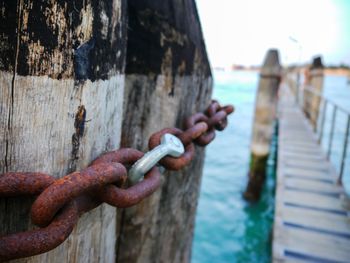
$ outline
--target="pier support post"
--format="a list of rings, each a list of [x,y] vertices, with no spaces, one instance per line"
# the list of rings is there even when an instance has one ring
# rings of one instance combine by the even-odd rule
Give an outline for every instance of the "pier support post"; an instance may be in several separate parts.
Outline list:
[[[126,31],[127,27],[126,0],[76,1],[12,1],[0,0],[1,13],[0,22],[0,175],[5,172],[45,172],[59,179],[71,172],[85,168],[103,152],[118,149],[120,144],[124,90],[124,72],[126,56]],[[104,204],[83,215],[67,240],[56,248],[46,253],[12,262],[50,263],[73,262],[97,262],[116,263],[116,228],[117,212],[114,207]],[[34,197],[0,197],[0,236],[32,229],[30,210]]]
[[[184,120],[195,112],[205,110],[210,101],[212,86],[212,78],[196,6],[194,0],[179,1],[175,0],[164,1],[160,0],[136,0],[128,2],[128,12],[129,16],[124,103],[124,112],[122,138],[121,143],[123,147],[132,147],[146,152],[148,148],[148,140],[151,134],[164,127],[173,127],[184,128]],[[204,156],[204,147],[196,147],[196,154],[192,164],[178,172],[165,171],[163,178],[164,182],[159,190],[136,206],[123,210],[120,214],[117,248],[117,262],[140,263],[183,263],[190,262],[194,227],[195,215],[199,193]]]
[[[276,114],[277,98],[277,94],[280,82],[281,74],[281,68],[279,60],[278,50],[272,49],[267,52],[263,66],[261,67],[259,86],[257,92],[255,106],[255,114],[253,126],[251,148],[251,156],[249,178],[248,186],[244,194],[244,198],[250,201],[255,201],[259,200],[261,191],[265,178],[265,168],[269,153],[271,140],[273,132],[273,124]]]
[[[323,68],[324,68],[321,57],[315,57],[310,68],[310,78],[307,83],[306,87],[308,87],[312,90],[317,94],[311,93],[307,91],[304,91],[304,101],[306,104],[304,108],[306,116],[310,119],[312,125],[314,130],[316,130],[320,107],[321,101],[321,97],[316,94],[322,95],[323,89],[323,85],[324,75]]]
[[[311,86],[314,91],[320,94],[322,94],[323,90],[323,80],[324,76],[323,71],[323,65],[321,57],[317,57],[313,60],[311,70]],[[316,95],[317,94],[313,94],[311,97],[311,120],[312,125],[314,129],[315,130],[316,130],[318,117],[320,109],[321,101],[321,97]]]

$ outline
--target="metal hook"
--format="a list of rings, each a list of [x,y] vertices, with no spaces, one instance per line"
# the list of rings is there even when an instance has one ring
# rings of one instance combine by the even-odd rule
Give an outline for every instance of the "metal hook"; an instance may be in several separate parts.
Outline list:
[[[161,144],[152,150],[148,152],[131,167],[128,174],[129,181],[134,184],[143,179],[144,175],[164,157],[167,155],[174,157],[180,157],[184,152],[184,146],[182,142],[176,136],[167,133],[162,136],[161,140]]]

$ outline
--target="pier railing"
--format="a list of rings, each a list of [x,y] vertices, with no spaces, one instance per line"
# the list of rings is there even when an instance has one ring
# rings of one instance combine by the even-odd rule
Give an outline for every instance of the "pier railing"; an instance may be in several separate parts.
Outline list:
[[[340,154],[340,161],[338,183],[342,184],[343,177],[345,172],[345,168],[349,144],[350,124],[350,112],[340,106],[330,99],[326,98],[320,93],[315,91],[309,86],[305,86],[302,93],[299,86],[298,92],[293,92],[296,96],[296,101],[303,110],[307,118],[310,122],[318,139],[318,143],[322,145],[323,141],[327,138],[324,137],[328,136],[328,140],[326,144],[326,154],[328,158],[330,161],[334,145],[336,128],[343,130],[343,142]],[[345,123],[336,122],[338,113],[343,113],[345,118]],[[325,135],[325,130],[327,115],[330,115],[329,133]],[[316,119],[315,124],[311,121]],[[315,98],[317,99],[315,104]]]

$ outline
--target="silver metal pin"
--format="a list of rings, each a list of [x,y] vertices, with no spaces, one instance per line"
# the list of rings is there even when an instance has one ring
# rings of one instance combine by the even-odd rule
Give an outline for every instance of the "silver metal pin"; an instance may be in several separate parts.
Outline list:
[[[184,146],[180,140],[176,136],[167,133],[162,136],[160,145],[156,147],[152,150],[148,152],[131,167],[128,174],[129,181],[134,184],[143,179],[144,175],[164,157],[168,155],[173,157],[177,157],[181,156],[184,152]]]

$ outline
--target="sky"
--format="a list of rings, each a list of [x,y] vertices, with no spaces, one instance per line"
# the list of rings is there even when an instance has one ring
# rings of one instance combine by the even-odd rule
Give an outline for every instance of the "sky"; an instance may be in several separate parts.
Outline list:
[[[281,62],[285,65],[301,62],[310,62],[313,56],[322,55],[325,65],[345,63],[350,65],[350,0],[196,0],[207,49],[212,67],[228,67],[233,64],[254,65],[261,65],[266,52],[270,47],[279,49]]]

